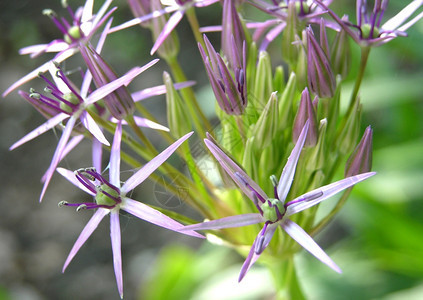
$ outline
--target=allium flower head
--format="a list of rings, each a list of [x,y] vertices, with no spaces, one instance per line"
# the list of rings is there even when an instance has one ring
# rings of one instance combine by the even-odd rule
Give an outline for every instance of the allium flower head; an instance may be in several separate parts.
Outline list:
[[[222,167],[239,187],[253,202],[259,213],[252,213],[228,217],[188,226],[181,230],[195,230],[218,229],[243,226],[260,223],[264,223],[263,229],[259,232],[241,269],[239,281],[243,279],[249,269],[259,257],[269,244],[276,229],[280,227],[304,248],[321,261],[337,272],[342,271],[301,227],[289,219],[290,216],[315,205],[329,198],[335,194],[364,180],[374,175],[376,173],[366,173],[350,177],[316,189],[297,197],[290,201],[286,201],[293,181],[297,164],[306,138],[309,125],[307,121],[290,156],[283,170],[278,182],[275,176],[270,177],[274,185],[274,197],[268,197],[260,187],[233,161],[218,146],[212,138],[205,139],[206,145]]]
[[[423,0],[415,0],[410,3],[396,15],[383,24],[382,23],[382,19],[387,8],[389,0],[375,0],[372,12],[368,10],[368,5],[366,0],[357,0],[356,5],[356,10],[357,24],[353,24],[345,19],[341,19],[320,0],[316,0],[314,1],[324,9],[326,9],[333,19],[361,46],[379,46],[399,36],[405,36],[407,32],[404,32],[423,17],[423,11],[410,20],[410,18],[423,4]]]
[[[87,43],[110,16],[116,8],[106,12],[112,1],[113,0],[106,0],[97,13],[93,15],[93,10],[94,0],[86,0],[84,7],[80,7],[74,12],[68,4],[67,6],[67,1],[62,1],[65,7],[68,11],[71,18],[70,22],[64,18],[59,16],[53,11],[49,9],[45,9],[43,13],[51,18],[56,27],[62,32],[63,38],[54,40],[47,44],[33,45],[20,49],[19,53],[22,55],[29,54],[32,58],[47,52],[57,52],[57,54],[52,60],[44,64],[17,81],[3,93],[4,97],[21,85],[35,78],[40,72],[43,73],[47,71],[51,61],[59,62],[60,63],[79,51],[79,45]]]
[[[160,1],[164,7],[163,9],[154,11],[148,14],[129,21],[120,25],[111,28],[110,33],[118,31],[132,26],[137,25],[152,19],[168,13],[173,13],[163,28],[162,32],[157,36],[155,43],[152,48],[150,54],[153,55],[158,49],[164,41],[176,27],[183,17],[186,11],[187,10],[192,7],[205,7],[215,3],[220,0],[160,0]]]
[[[69,80],[57,64],[50,63],[50,71],[54,81],[50,81],[46,76],[40,74],[47,84],[44,94],[33,91],[29,94],[21,93],[25,99],[30,98],[38,102],[38,106],[46,113],[53,115],[45,123],[35,129],[15,143],[9,148],[12,150],[27,142],[58,125],[65,123],[62,135],[57,146],[50,165],[44,177],[44,184],[40,198],[41,203],[48,185],[58,164],[66,151],[67,144],[78,120],[80,120],[83,126],[99,141],[104,144],[109,145],[100,128],[89,114],[86,109],[91,105],[102,99],[123,85],[128,84],[137,76],[144,71],[144,68],[136,67],[122,77],[118,78],[87,95],[88,91],[88,86],[83,83],[81,90],[78,90],[74,84]],[[86,73],[85,79],[88,77]]]
[[[73,203],[69,203],[65,201],[60,202],[58,206],[68,206],[77,207],[77,211],[84,209],[96,209],[96,211],[82,231],[70,252],[63,267],[63,272],[82,246],[90,236],[104,217],[110,213],[110,232],[112,247],[114,268],[119,294],[122,299],[123,295],[122,259],[121,254],[121,238],[119,218],[119,213],[121,209],[141,219],[159,226],[178,232],[184,226],[158,211],[142,203],[125,196],[131,191],[140,184],[163,163],[167,160],[170,155],[187,139],[192,135],[192,132],[187,134],[175,142],[134,174],[122,185],[120,179],[120,149],[122,129],[120,121],[117,125],[112,147],[109,168],[109,178],[107,179],[96,170],[102,170],[100,165],[91,168],[81,169],[74,172],[62,168],[58,168],[58,172],[75,185],[87,193],[94,197],[94,202]],[[192,231],[186,231],[185,234],[201,238],[204,236]],[[102,159],[97,159],[98,164]]]

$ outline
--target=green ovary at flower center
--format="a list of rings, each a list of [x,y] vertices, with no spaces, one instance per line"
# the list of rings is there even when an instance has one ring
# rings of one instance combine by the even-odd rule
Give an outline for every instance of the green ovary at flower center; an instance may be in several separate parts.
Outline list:
[[[99,205],[114,206],[117,204],[116,200],[110,197],[102,192],[103,191],[112,196],[118,199],[120,196],[118,192],[116,190],[105,184],[98,186],[97,187],[97,193],[95,197],[96,203]]]
[[[263,217],[269,221],[271,222],[275,222],[279,220],[278,214],[277,214],[276,210],[278,210],[282,216],[285,212],[285,209],[281,201],[277,199],[273,198],[270,198],[266,200],[266,202],[261,205],[261,208],[263,212]]]
[[[373,32],[371,32],[372,30],[372,26],[369,24],[365,24],[361,26],[362,38],[365,39],[373,39],[378,37],[380,33],[378,29],[379,28],[374,27],[373,30]]]
[[[78,105],[80,102],[77,96],[76,96],[72,93],[68,93],[63,95],[63,99],[74,105]],[[60,105],[60,109],[61,109],[66,112],[71,114],[73,112],[73,108],[66,103],[65,102],[61,102]]]
[[[81,34],[79,26],[74,26],[70,27],[67,33],[64,37],[65,42],[69,44],[71,44],[73,39],[77,40],[81,38]]]

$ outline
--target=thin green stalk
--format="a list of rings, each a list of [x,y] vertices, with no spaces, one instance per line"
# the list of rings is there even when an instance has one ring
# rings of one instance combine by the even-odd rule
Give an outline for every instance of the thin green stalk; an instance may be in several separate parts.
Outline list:
[[[351,93],[351,98],[347,114],[347,116],[351,113],[354,108],[356,104],[356,101],[358,101],[357,97],[361,84],[367,64],[368,58],[370,53],[371,47],[362,47],[361,50],[361,57],[359,70],[357,75],[352,94]]]
[[[346,202],[352,190],[352,187],[344,191],[344,192],[340,199],[330,213],[317,224],[309,233],[312,237],[313,236],[319,232],[340,210]]]
[[[194,7],[191,7],[186,11],[186,15],[197,43],[200,43],[204,50],[205,48],[206,50],[205,44],[201,35],[200,31],[200,27],[196,15]]]
[[[192,118],[193,124],[197,132],[201,138],[205,138],[205,132],[211,132],[212,128],[209,122],[199,106],[192,88],[187,87],[180,90],[181,95],[184,100],[190,115]],[[167,62],[175,79],[176,82],[181,82],[188,81],[177,59],[175,58],[168,58]]]
[[[276,299],[281,300],[304,300],[305,298],[302,291],[298,281],[293,260],[293,256],[288,257],[290,258],[278,260],[275,260],[270,264],[267,265],[270,270],[274,280],[276,289],[277,290]]]

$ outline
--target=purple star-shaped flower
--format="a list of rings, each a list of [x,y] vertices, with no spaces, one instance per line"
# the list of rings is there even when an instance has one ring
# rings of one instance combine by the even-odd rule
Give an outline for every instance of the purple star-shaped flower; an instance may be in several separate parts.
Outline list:
[[[150,67],[155,64],[158,60],[154,60],[143,67],[136,67],[131,70],[121,77],[95,90],[87,96],[88,87],[85,83],[86,76],[92,78],[86,75],[81,91],[77,90],[74,85],[66,76],[63,71],[51,62],[50,68],[54,82],[52,82],[43,75],[39,75],[48,83],[47,90],[52,96],[47,96],[37,93],[33,93],[29,95],[21,94],[27,98],[33,97],[39,102],[40,107],[46,107],[53,115],[44,123],[26,135],[10,147],[10,151],[58,125],[66,120],[62,135],[57,146],[50,165],[44,177],[44,183],[40,198],[41,203],[48,185],[58,164],[66,152],[68,147],[67,143],[76,124],[79,119],[84,127],[99,141],[105,145],[109,145],[100,128],[86,110],[88,106],[100,100],[120,87],[124,85],[128,85],[134,78]]]
[[[382,20],[389,1],[385,0],[375,0],[373,10],[369,13],[366,0],[357,0],[356,5],[357,24],[355,25],[348,21],[340,18],[320,0],[315,0],[316,3],[328,12],[331,16],[342,28],[349,35],[361,46],[378,46],[386,43],[399,36],[405,36],[407,32],[404,32],[423,17],[423,11],[413,18],[409,19],[423,4],[423,0],[415,0],[411,2],[397,14],[382,25]]]
[[[114,32],[133,26],[140,24],[144,22],[168,13],[173,13],[165,25],[162,31],[157,38],[151,50],[150,54],[153,55],[164,41],[167,38],[184,16],[186,10],[192,7],[205,7],[215,3],[220,0],[160,0],[165,7],[163,9],[154,11],[149,14],[134,19],[120,25],[114,27],[110,29],[110,33]]]
[[[60,63],[79,51],[79,43],[87,43],[97,31],[111,15],[116,8],[111,9],[110,11],[106,12],[112,1],[113,0],[106,0],[97,13],[93,15],[93,10],[94,0],[86,0],[84,7],[80,7],[74,12],[68,5],[66,7],[73,21],[69,22],[63,18],[59,18],[52,10],[44,10],[43,12],[50,17],[55,25],[63,33],[63,38],[54,40],[47,44],[40,44],[30,46],[20,49],[19,53],[22,55],[29,54],[31,58],[35,57],[47,52],[57,52],[57,55],[51,60],[45,63],[20,79],[10,86],[2,95],[4,97],[17,88],[27,82],[37,77],[39,73],[43,73],[47,71],[52,61]]]
[[[121,238],[119,218],[119,211],[121,209],[143,220],[168,229],[179,232],[184,226],[169,217],[154,209],[142,203],[125,196],[131,191],[140,184],[163,163],[167,160],[172,153],[186,140],[192,135],[192,132],[185,135],[170,146],[145,165],[133,175],[122,185],[120,179],[120,149],[122,130],[121,121],[117,125],[111,150],[109,169],[109,179],[107,180],[96,170],[101,170],[101,159],[96,159],[94,168],[81,169],[74,172],[59,167],[57,171],[72,183],[81,189],[94,197],[95,202],[79,203],[70,203],[63,201],[58,204],[63,205],[77,207],[77,210],[84,209],[97,209],[96,211],[82,231],[75,243],[68,256],[63,267],[63,272],[85,242],[97,227],[101,221],[106,215],[110,214],[110,231],[113,255],[114,269],[119,293],[121,298],[123,297],[122,261],[121,254]],[[203,236],[193,231],[185,231],[184,234],[190,235],[196,237],[203,238]]]
[[[304,248],[332,269],[340,273],[340,269],[306,232],[298,225],[289,219],[290,216],[315,205],[329,198],[335,194],[364,180],[374,175],[374,172],[365,173],[349,177],[336,182],[316,189],[297,197],[289,202],[285,201],[291,187],[300,154],[305,142],[310,121],[307,121],[290,156],[278,182],[274,176],[270,177],[274,184],[274,198],[268,197],[258,185],[233,161],[218,146],[212,138],[205,139],[205,144],[223,168],[241,189],[253,202],[259,212],[227,217],[184,227],[181,231],[190,230],[199,230],[218,229],[245,226],[253,224],[264,223],[263,229],[259,232],[243,265],[239,277],[240,282],[249,269],[269,244],[276,229],[280,227]]]

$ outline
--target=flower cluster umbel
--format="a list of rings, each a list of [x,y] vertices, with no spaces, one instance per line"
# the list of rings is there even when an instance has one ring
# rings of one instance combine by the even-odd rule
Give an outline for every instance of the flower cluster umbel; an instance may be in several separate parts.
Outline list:
[[[405,36],[405,31],[423,16],[421,0],[411,1],[399,14],[382,23],[388,0],[375,0],[371,12],[365,0],[357,0],[357,21],[354,25],[347,16],[338,17],[330,8],[331,0],[249,0],[127,0],[135,18],[121,24],[113,24],[113,14],[118,8],[110,8],[111,0],[104,1],[97,13],[93,12],[94,0],[87,0],[83,6],[74,10],[64,1],[70,20],[50,10],[44,10],[58,30],[60,37],[48,43],[24,48],[19,53],[37,57],[48,52],[58,53],[53,58],[11,85],[2,95],[5,96],[38,76],[46,83],[45,91],[18,91],[19,95],[46,118],[45,122],[11,146],[10,151],[54,128],[62,132],[50,165],[42,178],[41,202],[56,170],[73,184],[93,197],[92,201],[76,202],[61,201],[59,205],[94,212],[72,248],[64,265],[64,270],[104,217],[109,214],[114,268],[119,295],[123,298],[123,284],[119,211],[123,210],[141,219],[167,229],[199,238],[204,238],[197,230],[208,230],[208,236],[219,237],[246,257],[239,276],[241,281],[257,259],[274,262],[291,261],[299,248],[290,238],[338,273],[342,271],[313,240],[313,235],[326,225],[343,206],[354,185],[372,176],[372,128],[367,127],[360,142],[361,114],[360,89],[370,50],[398,37]],[[133,92],[131,82],[139,75],[157,63],[157,58],[141,67],[134,67],[121,77],[102,53],[108,37],[138,24],[151,31],[154,42],[150,54],[156,54],[168,64],[170,72],[163,72],[163,84]],[[210,97],[216,99],[216,115],[220,122],[219,129],[214,131],[192,88],[195,82],[188,81],[178,57],[179,51],[186,51],[187,44],[179,44],[177,25],[185,17],[190,25],[199,51],[198,58],[192,57],[191,66],[200,66],[210,82]],[[156,208],[130,197],[129,193],[148,178],[177,196],[180,185],[186,189],[185,202],[208,221],[199,223],[167,208]],[[61,161],[82,141],[91,140],[93,165],[72,171],[59,167]],[[347,112],[340,111],[341,92],[352,65],[349,38],[356,42],[362,52]],[[168,127],[159,124],[156,118],[142,103],[146,98],[166,94]],[[221,10],[221,23],[201,27],[196,14],[197,9],[207,11],[209,5]],[[316,212],[320,203],[343,191],[333,209],[316,221]],[[211,153],[221,178],[211,180],[200,164]],[[193,130],[205,141],[201,151],[192,151],[187,141]],[[155,130],[155,140],[161,139],[171,145],[160,152],[146,135],[144,130]],[[166,161],[173,154],[184,162],[190,174],[181,171]],[[121,160],[137,171],[125,181],[121,183]],[[109,176],[103,174],[102,159],[104,150],[110,151]],[[221,50],[217,46],[209,31],[221,31]],[[277,283],[282,280],[280,276],[296,276],[293,268],[287,268],[288,275],[273,271]],[[83,64],[75,67],[68,57],[79,54]],[[345,179],[334,179],[341,165],[345,165]],[[66,60],[66,68],[80,70],[80,74],[69,74],[62,63]],[[256,14],[242,15],[260,10],[262,18],[256,21]],[[278,48],[280,43],[280,51],[266,52],[269,47]],[[131,46],[130,40],[119,51]],[[281,231],[277,238],[272,238],[277,231]],[[297,296],[302,293],[296,285]]]

